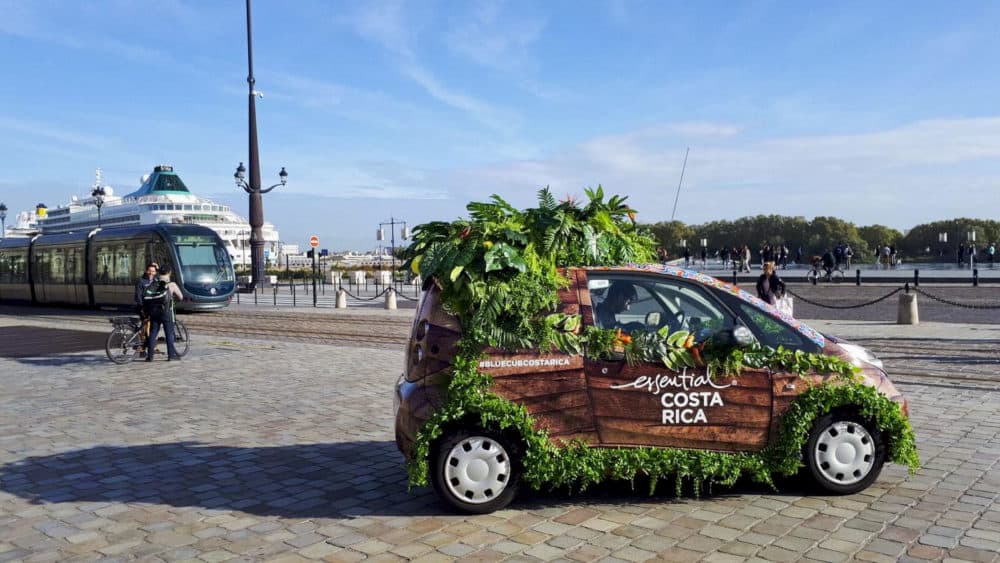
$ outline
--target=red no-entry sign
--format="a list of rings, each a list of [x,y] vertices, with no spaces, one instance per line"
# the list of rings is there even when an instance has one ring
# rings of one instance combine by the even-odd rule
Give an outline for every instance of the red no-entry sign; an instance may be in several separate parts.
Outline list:
[[[314,235],[310,237],[309,243],[312,248],[317,248],[319,245],[319,237]]]

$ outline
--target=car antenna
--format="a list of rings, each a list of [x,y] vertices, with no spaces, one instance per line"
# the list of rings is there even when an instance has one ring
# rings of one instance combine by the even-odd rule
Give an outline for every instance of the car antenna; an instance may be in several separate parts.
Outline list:
[[[680,192],[682,184],[690,147],[687,147],[683,163],[677,190],[675,196],[675,200],[671,217],[671,222],[673,222],[675,215]]]

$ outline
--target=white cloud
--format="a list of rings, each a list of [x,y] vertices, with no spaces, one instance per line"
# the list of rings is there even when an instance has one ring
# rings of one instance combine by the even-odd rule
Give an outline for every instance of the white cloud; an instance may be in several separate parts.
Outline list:
[[[35,121],[5,117],[0,117],[0,129],[10,132],[20,137],[39,137],[51,141],[90,148],[96,145],[104,145],[102,139],[91,134],[86,134],[52,125],[52,124]]]
[[[762,213],[797,215],[837,215],[861,224],[880,223],[903,228],[934,218],[991,214],[1000,200],[1000,117],[921,121],[886,130],[848,135],[797,137],[747,140],[738,135],[713,136],[696,143],[679,133],[691,127],[656,126],[662,135],[650,136],[649,129],[591,139],[544,158],[497,163],[491,166],[445,172],[439,183],[456,193],[477,197],[494,192],[527,204],[539,187],[549,184],[556,193],[579,193],[583,187],[601,183],[613,192],[627,194],[649,222],[669,217],[686,144],[692,143],[677,218],[690,223]]]
[[[482,66],[508,71],[534,66],[528,49],[541,35],[546,25],[544,19],[510,16],[503,13],[503,2],[479,1],[472,4],[471,14],[456,17],[451,28],[445,35],[445,42],[453,52]]]
[[[416,47],[420,24],[410,19],[403,0],[386,0],[381,2],[364,3],[361,8],[347,19],[358,35],[380,45],[394,55],[401,74],[419,86],[435,100],[469,115],[472,119],[503,134],[512,134],[520,125],[520,119],[515,112],[495,107],[491,104],[468,94],[460,92],[446,85],[420,61]]]

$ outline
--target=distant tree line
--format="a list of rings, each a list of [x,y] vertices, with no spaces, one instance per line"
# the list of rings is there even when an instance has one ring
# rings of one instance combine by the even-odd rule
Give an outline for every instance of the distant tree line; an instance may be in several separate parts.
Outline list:
[[[694,256],[700,252],[702,238],[706,240],[710,254],[724,247],[730,248],[748,245],[755,254],[764,245],[787,245],[793,258],[800,247],[804,256],[820,255],[841,243],[849,244],[854,252],[856,260],[873,262],[879,245],[894,246],[902,259],[908,261],[935,261],[954,258],[959,244],[968,245],[969,233],[975,232],[975,245],[980,251],[992,242],[1000,241],[1000,222],[991,220],[960,218],[917,225],[905,233],[883,225],[858,226],[838,218],[823,216],[808,220],[801,216],[760,215],[732,220],[720,220],[697,225],[687,225],[679,221],[664,222],[642,225],[651,231],[669,257],[676,258],[684,252],[680,242],[684,240]],[[940,242],[942,232],[947,234],[947,242]]]

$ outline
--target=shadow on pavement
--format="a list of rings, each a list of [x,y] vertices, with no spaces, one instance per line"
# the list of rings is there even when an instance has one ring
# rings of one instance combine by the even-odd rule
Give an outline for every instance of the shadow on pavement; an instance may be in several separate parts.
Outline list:
[[[262,447],[232,447],[185,442],[128,446],[99,446],[44,456],[30,457],[0,467],[0,489],[36,504],[70,502],[117,502],[163,504],[173,506],[244,511],[248,513],[296,518],[439,514],[443,512],[428,489],[407,493],[405,465],[393,441],[363,441],[359,442]]]
[[[86,354],[71,354],[50,356],[24,357],[19,357],[15,358],[16,362],[27,365],[55,367],[60,367],[70,365],[92,365],[103,364],[113,368],[115,365],[108,358],[106,354],[102,351],[100,355]]]
[[[358,442],[261,447],[233,447],[187,442],[125,446],[101,446],[23,459],[0,467],[0,489],[36,504],[71,502],[110,502],[164,504],[170,506],[243,511],[250,514],[296,518],[346,518],[370,515],[389,516],[451,515],[428,487],[408,492],[405,465],[393,441],[363,441]],[[690,485],[685,486],[681,499],[675,496],[673,479],[661,480],[656,493],[650,496],[648,480],[606,483],[581,493],[565,491],[535,492],[525,487],[511,508],[521,510],[538,510],[571,504],[575,506],[618,504],[643,505],[693,501]],[[733,488],[723,487],[702,491],[702,498],[717,498],[743,494],[777,494],[767,486],[742,482]],[[797,487],[780,484],[784,496],[802,494]]]

